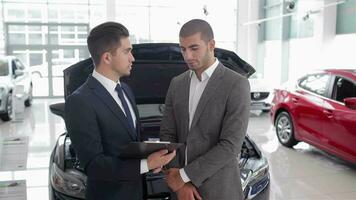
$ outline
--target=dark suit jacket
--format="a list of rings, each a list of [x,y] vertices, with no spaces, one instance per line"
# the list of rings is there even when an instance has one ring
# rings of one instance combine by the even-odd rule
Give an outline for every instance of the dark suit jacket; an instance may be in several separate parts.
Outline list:
[[[123,112],[112,97],[100,82],[90,75],[86,82],[66,99],[65,113],[66,119],[65,119],[67,130],[71,139],[73,147],[87,175],[87,181],[86,200],[95,200],[142,199],[142,177],[140,174],[140,159],[122,159],[118,157],[121,147],[133,141],[138,141],[134,137]],[[125,83],[121,83],[124,90],[129,99],[134,110],[138,121],[139,116],[133,93]],[[139,124],[137,124],[137,130],[139,130]],[[137,134],[139,139],[139,132]]]
[[[176,142],[185,143],[187,147],[187,165],[184,164],[185,158],[184,148],[180,148],[175,159],[172,163],[173,167],[184,168],[187,175],[198,190],[204,200],[241,200],[243,196],[241,188],[240,173],[238,162],[238,158],[246,132],[249,118],[250,102],[250,89],[248,80],[242,76],[220,64],[219,64],[210,78],[197,106],[193,120],[189,130],[189,101],[190,79],[190,70],[174,78],[171,83],[167,95],[165,112],[161,127],[161,140]]]

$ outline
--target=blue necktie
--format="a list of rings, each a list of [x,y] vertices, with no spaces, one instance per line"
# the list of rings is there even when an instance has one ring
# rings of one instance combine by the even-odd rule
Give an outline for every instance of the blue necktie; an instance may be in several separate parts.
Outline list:
[[[126,118],[128,122],[130,128],[131,127],[135,135],[136,131],[133,120],[129,107],[124,97],[124,95],[122,87],[121,88],[120,84],[116,84],[118,85],[115,88],[116,92],[117,91],[119,99],[121,100],[122,105],[124,109],[125,115],[126,113]],[[136,138],[136,135],[133,136]]]

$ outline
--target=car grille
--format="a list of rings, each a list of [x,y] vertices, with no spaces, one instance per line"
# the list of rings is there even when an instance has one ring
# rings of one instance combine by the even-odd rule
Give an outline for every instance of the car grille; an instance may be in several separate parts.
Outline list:
[[[251,92],[251,100],[258,101],[258,100],[262,100],[267,98],[269,94],[269,92]]]

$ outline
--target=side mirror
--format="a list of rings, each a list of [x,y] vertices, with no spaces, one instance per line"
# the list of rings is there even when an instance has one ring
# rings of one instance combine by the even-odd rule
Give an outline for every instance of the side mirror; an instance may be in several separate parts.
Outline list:
[[[21,70],[15,70],[15,75],[16,77],[24,75],[24,72]]]
[[[344,100],[345,106],[351,109],[356,110],[356,97],[352,97],[350,98],[345,98]]]

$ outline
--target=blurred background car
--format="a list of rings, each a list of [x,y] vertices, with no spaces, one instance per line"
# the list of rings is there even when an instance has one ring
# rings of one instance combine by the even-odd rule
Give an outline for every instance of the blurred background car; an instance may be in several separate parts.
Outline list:
[[[269,112],[271,107],[271,104],[273,96],[273,89],[266,79],[260,78],[262,77],[257,74],[253,74],[248,80],[249,80],[251,89],[251,110],[260,110],[263,112]]]
[[[15,93],[20,94],[25,101],[24,102],[25,106],[30,106],[32,102],[32,90],[33,88],[31,74],[27,67],[24,66],[16,57],[10,56],[6,56],[4,57],[0,57],[0,118],[4,121],[10,121],[13,117],[13,111],[14,111],[13,107],[14,105],[13,96]]]
[[[356,164],[356,150],[355,146],[356,138],[356,69],[348,69],[342,70],[338,69],[328,69],[305,75],[296,82],[282,89],[276,89],[270,114],[273,123],[275,127],[278,139],[281,144],[288,147],[292,147],[300,141],[306,142],[330,153],[338,156],[350,162]]]
[[[126,77],[121,80],[130,85],[135,95],[140,115],[141,127],[141,141],[150,140],[158,140],[160,125],[163,115],[165,98],[171,79],[175,76],[180,74],[188,69],[182,57],[180,47],[176,44],[148,44],[133,44],[133,54],[135,58],[130,77]],[[63,200],[84,199],[86,185],[86,176],[73,148],[68,133],[63,133],[58,139],[50,158],[49,171],[49,196],[50,200]],[[242,188],[246,199],[263,200],[269,199],[269,187],[270,179],[268,162],[254,142],[246,135],[241,151],[239,162],[241,173]],[[90,58],[71,66],[64,71],[64,81],[65,85],[64,90],[65,98],[82,85],[89,75],[93,70],[93,64]],[[154,174],[148,173],[145,178],[145,199],[170,199],[170,191],[164,179],[164,173]],[[215,55],[224,65],[246,77],[250,76],[255,71],[249,64],[242,60],[233,52],[221,49],[216,49]],[[64,118],[64,111],[65,103],[59,103],[49,106],[52,112]]]
[[[62,77],[63,75],[63,70],[69,66],[70,65],[76,62],[76,60],[72,59],[54,59],[52,62],[52,76],[55,77]],[[30,69],[33,77],[36,78],[41,78],[48,77],[48,62],[42,63],[44,64],[30,66]]]

